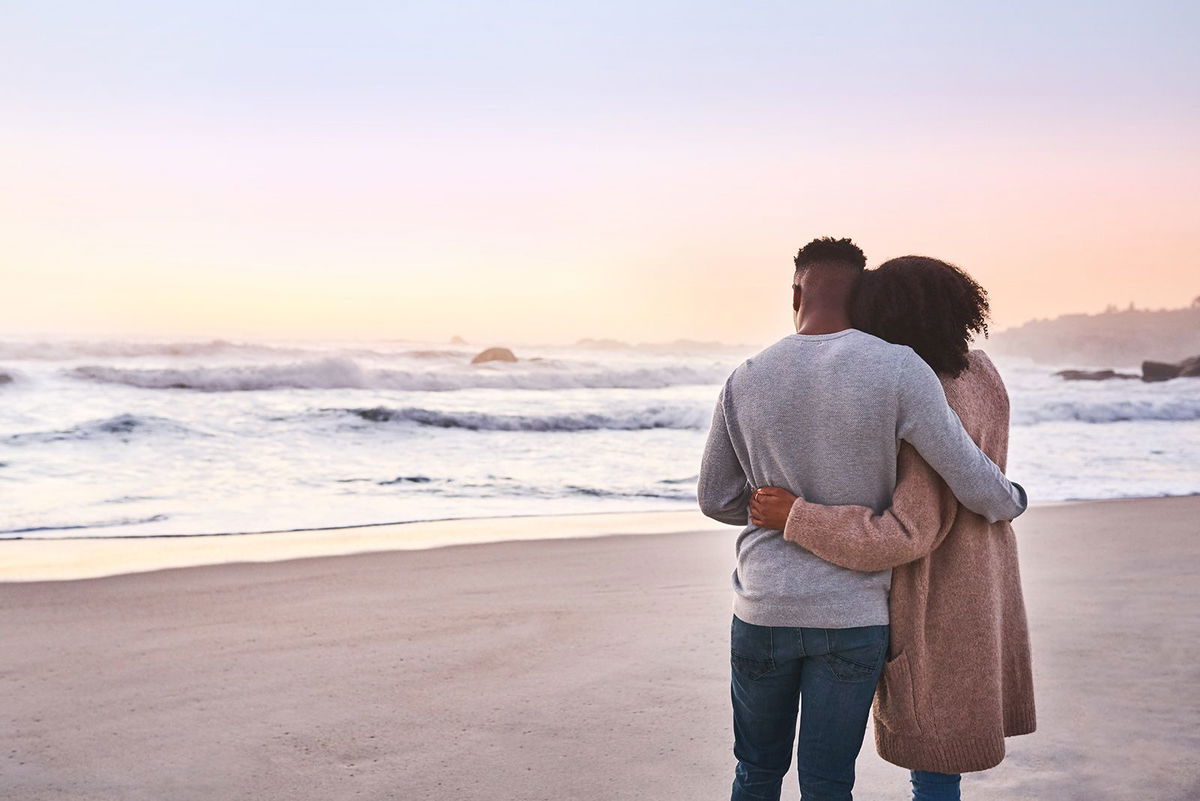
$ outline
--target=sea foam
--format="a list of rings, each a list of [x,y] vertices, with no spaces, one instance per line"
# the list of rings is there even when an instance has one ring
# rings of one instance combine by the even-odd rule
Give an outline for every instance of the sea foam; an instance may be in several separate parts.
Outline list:
[[[24,432],[9,435],[4,439],[14,444],[29,442],[51,442],[65,440],[80,440],[112,438],[127,440],[133,436],[160,436],[166,434],[203,435],[179,422],[158,416],[123,413],[109,417],[87,421],[60,430]]]
[[[1037,404],[1025,404],[1015,405],[1011,421],[1013,425],[1024,426],[1053,422],[1080,422],[1098,424],[1137,421],[1174,421],[1183,422],[1200,420],[1200,397],[1188,398],[1165,397],[1154,399],[1087,401],[1043,401]]]
[[[398,408],[377,407],[369,408],[325,409],[321,411],[353,415],[360,419],[375,423],[401,422],[436,427],[488,431],[564,432],[598,430],[632,431],[663,428],[667,429],[700,430],[707,426],[710,414],[706,407],[681,406],[649,406],[624,413],[565,413],[541,415],[497,414],[477,411],[449,412],[416,407]]]
[[[365,368],[345,356],[282,364],[176,368],[131,368],[102,365],[82,365],[65,370],[68,376],[83,380],[149,389],[186,389],[211,392],[286,389],[386,389],[416,391],[449,391],[474,388],[547,390],[577,388],[625,388],[636,389],[721,383],[727,374],[728,367],[700,368],[682,365],[613,368],[564,365],[552,361],[497,365],[474,365],[454,364],[442,369],[426,370],[407,370],[384,368]]]

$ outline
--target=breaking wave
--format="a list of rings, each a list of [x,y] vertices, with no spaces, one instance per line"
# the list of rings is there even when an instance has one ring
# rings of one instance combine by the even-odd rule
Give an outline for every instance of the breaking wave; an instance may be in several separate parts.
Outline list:
[[[33,442],[48,442],[64,440],[81,440],[113,437],[127,441],[134,435],[171,433],[182,434],[195,434],[199,433],[177,422],[161,417],[124,413],[115,416],[84,422],[65,429],[40,432],[26,432],[9,435],[6,439],[12,443]]]
[[[70,368],[66,374],[78,379],[150,389],[184,389],[213,392],[288,389],[385,389],[419,391],[447,391],[475,388],[546,390],[578,388],[658,388],[681,385],[722,383],[728,371],[726,367],[698,368],[683,366],[649,367],[616,369],[565,367],[551,361],[498,366],[489,364],[477,366],[455,365],[456,369],[433,371],[364,368],[349,358],[334,357],[277,365],[144,369],[89,365]]]
[[[708,425],[709,411],[700,407],[678,406],[651,406],[623,414],[587,413],[568,413],[544,415],[495,414],[484,412],[446,412],[414,407],[396,409],[384,407],[336,409],[321,409],[322,412],[348,414],[373,423],[404,422],[433,427],[491,431],[563,432],[597,430],[628,430],[665,429],[700,430]]]
[[[1046,402],[1039,406],[1023,408],[1015,403],[1012,415],[1012,425],[1030,425],[1049,422],[1069,422],[1073,421],[1099,424],[1135,421],[1200,421],[1200,397],[1190,398],[1176,398],[1126,400]]]

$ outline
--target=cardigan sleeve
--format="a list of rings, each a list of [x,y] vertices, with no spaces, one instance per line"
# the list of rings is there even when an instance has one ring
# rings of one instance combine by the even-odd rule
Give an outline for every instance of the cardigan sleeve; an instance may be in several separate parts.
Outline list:
[[[963,505],[992,522],[1013,520],[1026,510],[1027,500],[1023,490],[1011,482],[966,431],[958,415],[948,404],[942,384],[932,369],[912,349],[907,349],[898,376],[897,407],[897,438],[911,443],[928,463],[935,468]]]
[[[937,473],[921,457],[911,445],[903,443],[898,458],[898,480],[891,507],[880,515],[865,506],[824,506],[798,498],[791,507],[784,531],[784,539],[799,545],[825,560],[846,568],[866,572],[880,571],[916,560],[933,551],[951,530],[958,512],[958,502]]]

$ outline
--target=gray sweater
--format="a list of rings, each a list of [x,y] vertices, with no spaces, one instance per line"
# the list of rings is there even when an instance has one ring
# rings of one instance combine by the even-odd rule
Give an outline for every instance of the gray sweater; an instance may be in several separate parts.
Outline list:
[[[1013,519],[1026,509],[1024,489],[1010,482],[970,438],[947,403],[939,378],[911,348],[895,345],[855,329],[821,335],[791,334],[736,367],[719,393],[701,467],[697,494],[702,513],[719,521],[745,527],[736,540],[737,566],[732,575],[735,615],[756,625],[843,628],[888,623],[889,570],[866,574],[837,566],[784,539],[781,532],[748,524],[748,504],[752,487],[781,486],[808,500],[827,505],[863,505],[882,513],[890,504],[895,487],[898,441],[907,440],[940,475],[963,505],[992,521]]]

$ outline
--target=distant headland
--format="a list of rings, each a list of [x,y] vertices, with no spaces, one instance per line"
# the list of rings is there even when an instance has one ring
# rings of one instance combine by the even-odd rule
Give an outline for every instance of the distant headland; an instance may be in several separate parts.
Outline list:
[[[994,355],[1030,358],[1039,363],[1062,365],[1121,367],[1139,365],[1146,360],[1177,362],[1200,353],[1200,296],[1183,308],[1153,310],[1130,307],[1123,309],[1112,307],[1099,314],[1070,314],[1051,319],[1040,319],[994,334],[988,341],[977,343]]]

